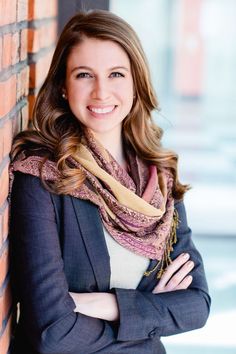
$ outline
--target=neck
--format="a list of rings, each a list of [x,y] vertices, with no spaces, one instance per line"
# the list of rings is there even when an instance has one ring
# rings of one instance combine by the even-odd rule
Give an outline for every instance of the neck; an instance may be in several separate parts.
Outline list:
[[[96,134],[93,133],[95,137],[101,144],[105,149],[109,151],[109,152],[120,165],[124,168],[126,168],[126,163],[124,151],[123,141],[121,132],[118,134],[114,135],[109,132],[105,133],[101,133],[103,134],[96,133]]]

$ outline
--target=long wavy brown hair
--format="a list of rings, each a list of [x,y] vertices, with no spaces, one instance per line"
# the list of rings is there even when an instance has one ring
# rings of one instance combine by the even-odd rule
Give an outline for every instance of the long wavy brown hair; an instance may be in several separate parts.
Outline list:
[[[61,175],[60,180],[51,185],[44,182],[49,189],[60,194],[70,194],[73,189],[79,187],[83,182],[85,177],[83,173],[77,169],[73,168],[68,161],[68,157],[73,157],[75,161],[83,130],[83,126],[71,111],[68,102],[62,96],[66,73],[67,60],[73,47],[77,46],[85,38],[94,38],[102,40],[110,40],[115,42],[123,48],[129,57],[134,84],[135,98],[131,111],[123,122],[123,133],[124,143],[132,147],[143,160],[156,164],[159,171],[167,168],[172,174],[174,178],[173,196],[177,199],[181,199],[189,186],[179,183],[177,169],[178,157],[176,153],[165,149],[161,146],[162,129],[153,122],[151,115],[152,110],[159,110],[159,105],[151,81],[147,61],[140,42],[136,34],[129,24],[111,12],[99,10],[80,12],[71,18],[64,28],[59,38],[47,77],[38,94],[34,108],[33,115],[32,128],[20,133],[15,137],[12,150],[12,157],[13,161],[23,149],[33,154],[43,153],[45,160],[50,159],[56,162]]]

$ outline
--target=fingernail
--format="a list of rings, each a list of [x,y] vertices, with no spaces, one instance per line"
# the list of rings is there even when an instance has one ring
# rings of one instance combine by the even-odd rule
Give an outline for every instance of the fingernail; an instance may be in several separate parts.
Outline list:
[[[192,280],[192,276],[190,274],[188,277],[187,275],[187,278],[190,282]]]
[[[188,267],[190,268],[194,266],[194,265],[193,261],[189,261],[187,264]]]
[[[187,253],[183,253],[182,256],[184,259],[188,259],[189,258],[189,254]]]

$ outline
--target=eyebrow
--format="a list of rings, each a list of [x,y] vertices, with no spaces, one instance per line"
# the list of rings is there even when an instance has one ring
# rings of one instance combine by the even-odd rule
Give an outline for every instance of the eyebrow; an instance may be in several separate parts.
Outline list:
[[[71,73],[77,70],[86,70],[93,71],[93,69],[87,66],[80,66],[73,68],[71,71]],[[129,69],[127,67],[121,66],[116,66],[109,68],[109,71],[115,70],[122,69],[128,72],[129,72]]]

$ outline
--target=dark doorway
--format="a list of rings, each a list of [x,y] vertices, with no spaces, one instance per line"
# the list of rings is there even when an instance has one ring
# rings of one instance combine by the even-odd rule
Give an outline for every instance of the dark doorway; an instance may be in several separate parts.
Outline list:
[[[71,16],[72,17],[77,11],[81,10],[98,9],[109,10],[109,0],[69,0],[71,1],[65,0],[59,0],[58,3],[58,34],[60,34],[64,26]]]

